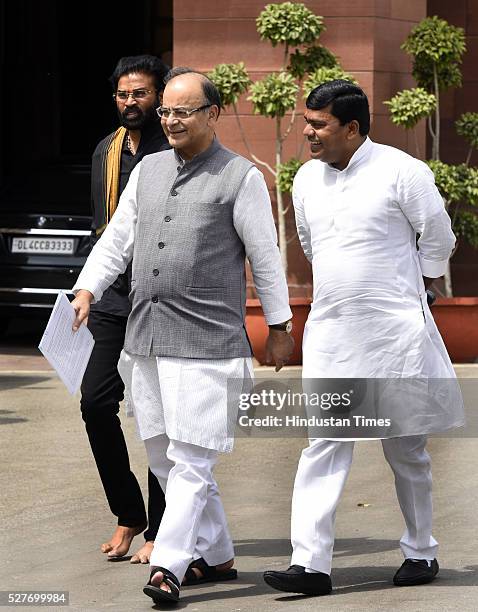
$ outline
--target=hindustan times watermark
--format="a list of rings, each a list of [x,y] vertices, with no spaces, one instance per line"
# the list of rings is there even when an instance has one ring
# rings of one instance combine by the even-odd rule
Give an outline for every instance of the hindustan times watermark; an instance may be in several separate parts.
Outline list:
[[[478,380],[467,378],[459,380],[450,378],[444,379],[306,379],[277,377],[273,379],[250,381],[234,379],[228,382],[228,409],[229,435],[254,437],[365,438],[383,438],[426,434],[457,437],[478,437]]]
[[[323,428],[336,427],[390,427],[393,421],[389,418],[368,418],[362,415],[354,415],[350,418],[328,417],[301,417],[297,415],[289,415],[282,417],[272,415],[268,415],[264,417],[250,417],[241,413],[238,418],[238,424],[242,427],[249,427],[254,426],[259,427],[263,426],[270,427],[319,427]]]

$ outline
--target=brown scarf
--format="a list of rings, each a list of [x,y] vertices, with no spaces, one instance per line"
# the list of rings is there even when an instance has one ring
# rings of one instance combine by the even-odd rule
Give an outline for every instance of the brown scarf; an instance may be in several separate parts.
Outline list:
[[[97,235],[101,234],[111,219],[117,207],[119,198],[119,185],[121,158],[123,143],[127,133],[127,129],[123,127],[119,127],[113,135],[107,147],[104,159],[104,172],[105,214],[106,223],[95,231]]]

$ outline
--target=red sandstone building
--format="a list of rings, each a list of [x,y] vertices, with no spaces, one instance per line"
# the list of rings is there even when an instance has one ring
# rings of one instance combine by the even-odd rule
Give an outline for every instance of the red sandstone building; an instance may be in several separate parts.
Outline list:
[[[383,101],[389,99],[398,91],[415,85],[411,72],[411,60],[399,47],[414,25],[428,15],[437,15],[466,30],[468,48],[463,65],[463,88],[443,95],[442,106],[442,157],[444,161],[458,163],[465,160],[467,144],[455,134],[453,122],[463,112],[478,110],[478,104],[478,0],[305,0],[305,5],[317,14],[322,15],[327,29],[319,41],[338,56],[345,70],[352,73],[369,96],[372,115],[371,138],[377,141],[396,146],[415,155],[415,148],[412,134],[392,125]],[[193,66],[206,72],[218,63],[244,62],[253,80],[261,78],[264,74],[280,68],[282,57],[281,50],[259,40],[254,21],[265,4],[259,0],[208,2],[197,0],[179,0],[172,3],[170,16],[173,24],[172,50],[174,64]],[[274,122],[252,115],[251,106],[244,98],[239,106],[243,124],[258,158],[273,162]],[[464,248],[453,262],[456,295],[477,295],[478,284],[469,281],[478,276],[478,256],[471,248]],[[289,282],[292,296],[311,292],[308,266],[295,241],[291,246]],[[223,143],[242,154],[247,155],[231,113],[226,112],[221,120],[218,133]],[[301,136],[303,123],[300,117],[295,124],[295,132],[289,140],[287,154],[292,155]],[[426,129],[423,121],[419,131],[421,150],[425,150]],[[477,153],[471,163],[478,163]]]
[[[0,186],[21,172],[24,184],[28,184],[30,169],[44,165],[73,168],[77,172],[87,173],[91,153],[97,141],[116,125],[107,78],[119,56],[146,52],[159,55],[174,65],[187,65],[206,71],[221,62],[244,62],[253,80],[280,67],[282,53],[259,40],[254,21],[265,4],[259,0],[223,0],[217,3],[206,0],[136,0],[127,6],[108,0],[100,2],[87,1],[75,6],[58,0],[30,1],[4,2],[0,14],[1,63],[0,74],[2,89],[0,121]],[[463,161],[467,146],[454,132],[453,122],[462,112],[478,110],[478,0],[305,0],[305,4],[315,13],[323,16],[327,29],[320,41],[338,56],[344,69],[355,76],[370,98],[372,114],[371,138],[415,153],[412,135],[391,125],[384,102],[401,89],[414,86],[409,57],[399,48],[413,26],[426,16],[436,14],[465,29],[468,49],[463,64],[464,87],[445,94],[442,101],[442,159],[451,162]],[[260,157],[272,162],[273,150],[273,124],[264,119],[252,116],[250,104],[241,99],[239,109],[254,152]],[[462,248],[453,262],[456,295],[478,295],[478,256],[472,248]],[[292,295],[310,294],[310,271],[296,241],[291,244],[289,281]],[[223,143],[241,153],[246,154],[231,113],[225,112],[221,118],[218,134]],[[289,141],[290,153],[300,139],[303,123],[299,115]],[[48,186],[36,185],[35,197],[48,197]],[[422,124],[419,136],[424,150],[426,135]],[[289,231],[293,233],[293,221],[291,217]],[[476,152],[471,162],[478,164]],[[65,202],[71,194],[65,189]]]

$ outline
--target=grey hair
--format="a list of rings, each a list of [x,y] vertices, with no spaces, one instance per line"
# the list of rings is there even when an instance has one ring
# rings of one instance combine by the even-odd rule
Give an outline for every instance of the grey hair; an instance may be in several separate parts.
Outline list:
[[[216,105],[219,111],[218,116],[222,107],[221,95],[218,89],[208,76],[201,72],[191,68],[179,66],[170,69],[164,78],[165,85],[176,77],[186,74],[196,74],[200,76],[202,89],[206,104],[211,105]]]

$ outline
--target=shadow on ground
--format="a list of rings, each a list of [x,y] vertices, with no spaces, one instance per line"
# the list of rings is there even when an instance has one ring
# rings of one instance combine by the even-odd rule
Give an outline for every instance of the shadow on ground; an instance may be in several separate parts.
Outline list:
[[[22,387],[29,386],[38,384],[48,380],[52,377],[44,375],[20,375],[4,374],[0,372],[0,391],[5,391],[11,389],[16,389]],[[42,390],[46,390],[49,388],[42,385]]]
[[[285,539],[269,539],[267,540],[235,540],[234,544],[236,556],[267,557],[289,556],[292,551],[290,541]],[[397,548],[397,540],[388,540],[368,538],[351,538],[349,539],[336,539],[334,547],[334,557],[337,558],[349,555],[370,554],[389,551]]]
[[[36,389],[38,385],[52,378],[44,375],[20,375],[2,374],[0,371],[0,392],[27,387],[31,390]],[[17,412],[8,405],[8,400],[3,396],[0,402],[0,426],[24,422],[29,420],[23,416],[16,416]],[[53,386],[47,386],[43,385],[39,387],[43,391],[54,388]]]
[[[9,416],[15,414],[15,412],[10,410],[0,410],[0,426],[3,425],[28,421],[29,420],[23,417]]]
[[[392,582],[392,578],[398,567],[352,567],[350,568],[337,568],[332,571],[332,577],[334,589],[331,595],[324,598],[323,602],[337,603],[337,598],[345,594],[397,589]],[[250,597],[274,594],[274,590],[267,586],[263,581],[261,572],[241,572],[238,581],[233,584],[238,587],[220,591],[216,590],[208,592],[208,585],[204,585],[201,589],[195,588],[193,593],[189,588],[182,588],[180,601],[174,609],[185,609],[189,605],[207,601],[222,600],[239,600],[243,597]],[[430,588],[474,586],[478,585],[478,566],[466,566],[460,571],[442,568],[438,577]],[[315,597],[303,595],[288,595],[277,592],[277,597],[275,601],[279,604],[284,604],[284,610],[288,610],[286,603],[297,600],[316,600]],[[171,603],[151,605],[153,610],[171,610]],[[364,598],[364,609],[367,602]]]

